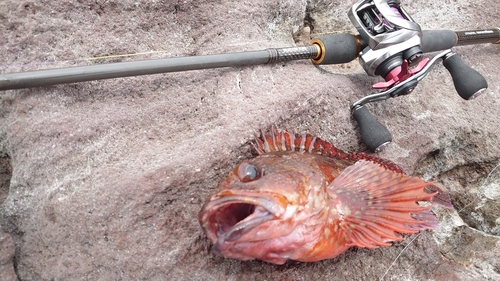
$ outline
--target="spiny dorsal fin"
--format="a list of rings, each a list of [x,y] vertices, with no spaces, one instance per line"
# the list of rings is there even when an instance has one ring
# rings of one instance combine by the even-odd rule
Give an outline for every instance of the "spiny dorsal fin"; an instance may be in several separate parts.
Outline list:
[[[302,133],[295,132],[293,135],[284,130],[279,133],[274,127],[269,134],[261,130],[261,135],[256,137],[253,146],[259,155],[267,153],[282,151],[290,151],[305,152],[315,154],[319,154],[331,157],[336,157],[342,159],[347,159],[349,155],[341,150],[330,144],[330,143],[312,135],[308,132]]]
[[[252,144],[259,155],[280,151],[290,151],[305,152],[315,154],[319,154],[339,159],[347,159],[355,161],[360,160],[365,160],[380,164],[385,168],[392,171],[403,174],[404,173],[394,162],[364,153],[355,152],[351,153],[346,153],[328,142],[318,137],[311,135],[309,132],[301,133],[296,132],[292,134],[288,133],[285,129],[279,132],[273,127],[269,133],[261,130],[261,135],[255,137],[255,141]]]
[[[372,248],[391,245],[387,242],[403,240],[400,233],[410,234],[426,229],[437,228],[438,221],[435,215],[429,210],[431,206],[421,206],[416,201],[429,201],[437,193],[427,193],[424,189],[432,184],[415,177],[410,177],[385,169],[377,164],[369,161],[360,160],[347,168],[329,185],[329,192],[336,202],[341,202],[332,206],[333,210],[333,216],[339,221],[340,227],[354,246]]]

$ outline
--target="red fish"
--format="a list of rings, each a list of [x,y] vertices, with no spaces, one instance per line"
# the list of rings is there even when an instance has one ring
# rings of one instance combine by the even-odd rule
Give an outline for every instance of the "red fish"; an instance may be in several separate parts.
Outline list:
[[[327,142],[309,134],[290,134],[285,131],[280,133],[273,129],[270,134],[263,133],[255,141],[254,146],[259,156],[239,164],[219,184],[217,190],[205,203],[199,215],[199,221],[209,240],[214,243],[213,251],[225,257],[246,260],[257,259],[276,264],[283,264],[289,259],[306,262],[310,262],[333,258],[354,246],[373,249],[382,246],[391,246],[389,242],[403,240],[402,234],[409,234],[438,227],[438,220],[430,210],[433,197],[442,197],[438,188],[419,178],[406,176],[393,162],[363,153],[345,153]]]

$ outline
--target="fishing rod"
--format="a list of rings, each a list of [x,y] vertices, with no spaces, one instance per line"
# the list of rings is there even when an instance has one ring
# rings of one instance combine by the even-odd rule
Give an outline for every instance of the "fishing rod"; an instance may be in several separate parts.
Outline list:
[[[132,76],[226,67],[234,67],[278,63],[294,60],[310,59],[314,65],[342,64],[358,59],[365,72],[371,76],[381,76],[386,80],[375,84],[371,87],[377,91],[353,103],[351,107],[352,115],[359,125],[361,137],[371,151],[378,152],[393,140],[391,134],[366,108],[366,104],[404,95],[410,94],[438,60],[442,60],[445,67],[451,74],[456,90],[461,97],[467,100],[477,97],[488,86],[485,77],[464,63],[460,56],[449,50],[456,46],[490,43],[496,44],[500,43],[500,28],[495,28],[464,31],[440,30],[423,30],[403,8],[398,0],[361,0],[354,4],[348,12],[349,18],[360,34],[356,35],[344,33],[323,36],[315,39],[307,46],[276,48],[254,51],[125,62],[11,73],[0,74],[0,90],[18,89]],[[443,51],[431,59],[425,58],[423,53]]]

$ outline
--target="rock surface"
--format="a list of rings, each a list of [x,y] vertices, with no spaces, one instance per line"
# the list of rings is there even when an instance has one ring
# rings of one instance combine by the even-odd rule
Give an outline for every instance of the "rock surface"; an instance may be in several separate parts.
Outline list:
[[[0,229],[0,280],[9,281],[13,280],[17,280],[17,277],[14,268],[13,258],[15,254],[14,242],[11,236]]]
[[[244,262],[215,257],[197,222],[197,215],[203,203],[221,178],[242,158],[251,157],[249,141],[256,130],[271,126],[308,131],[319,135],[347,151],[365,150],[349,112],[349,105],[369,92],[369,86],[380,79],[367,76],[355,62],[346,65],[317,68],[306,60],[283,64],[207,70],[115,79],[1,92],[0,157],[2,161],[0,196],[0,262],[1,278],[15,278],[12,267],[20,280],[319,280],[500,280],[500,142],[498,110],[500,106],[500,47],[488,44],[455,48],[466,62],[484,75],[490,88],[477,100],[464,101],[455,93],[449,73],[438,64],[411,95],[370,105],[371,112],[393,133],[393,143],[378,155],[394,161],[408,173],[441,183],[450,193],[456,210],[437,209],[442,224],[440,229],[411,236],[393,246],[374,250],[352,249],[335,259],[314,263],[287,262],[283,267],[256,261]],[[129,1],[24,1],[4,0],[0,2],[1,73],[109,62],[263,49],[301,44],[311,39],[303,28],[306,24],[314,37],[326,33],[355,32],[347,17],[348,4],[344,1],[215,1]],[[409,14],[425,29],[468,30],[498,26],[499,1],[412,1],[402,1]],[[146,52],[150,54],[92,60],[84,58]]]

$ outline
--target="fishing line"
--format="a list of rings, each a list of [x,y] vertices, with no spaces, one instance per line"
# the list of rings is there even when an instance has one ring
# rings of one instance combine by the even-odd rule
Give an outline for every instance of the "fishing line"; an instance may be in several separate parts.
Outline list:
[[[407,249],[409,245],[411,245],[414,240],[421,235],[422,232],[418,233],[403,249],[397,256],[395,259],[386,271],[379,280],[380,281],[382,281],[389,271],[393,266],[395,263],[399,258],[403,252]]]
[[[68,60],[39,61],[30,62],[13,64],[7,65],[0,65],[0,70],[15,69],[19,69],[24,67],[39,66],[74,63],[86,61],[92,61],[104,59],[123,58],[127,57],[131,57],[145,55],[157,54],[162,53],[167,53],[170,51],[162,50],[152,51],[132,53],[122,54],[117,54],[100,56]],[[254,41],[238,43],[228,44],[226,45],[232,47],[237,46],[241,46],[253,44],[268,43],[268,40],[261,40],[259,41]],[[319,33],[313,35],[318,36],[328,34],[332,34],[333,32]]]
[[[484,187],[485,184],[494,171],[499,167],[500,167],[500,161],[490,172],[485,179],[481,185],[480,188]]]
[[[493,173],[496,169],[500,167],[500,161],[488,174],[486,178],[484,179],[483,183],[479,186],[479,190],[484,187],[489,178]],[[475,199],[471,202],[462,207],[461,209],[457,211],[459,213],[463,211],[464,209],[473,204],[479,199],[479,197],[475,197],[477,198]]]
[[[103,59],[121,58],[128,57],[161,53],[169,53],[165,50],[161,50],[159,51],[153,51],[143,52],[124,54],[119,54],[100,56],[84,58],[79,59],[67,60],[42,61],[38,61],[25,63],[6,65],[0,65],[0,70],[12,69],[25,67],[50,65],[61,64],[73,63],[87,61],[93,61]]]
[[[140,52],[136,53],[124,54],[111,55],[94,57],[89,58],[85,58],[82,60],[93,61],[91,60],[106,59],[112,58],[127,57],[143,55],[161,53],[165,53],[169,51],[161,50],[163,51],[158,51]]]

